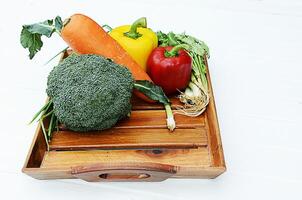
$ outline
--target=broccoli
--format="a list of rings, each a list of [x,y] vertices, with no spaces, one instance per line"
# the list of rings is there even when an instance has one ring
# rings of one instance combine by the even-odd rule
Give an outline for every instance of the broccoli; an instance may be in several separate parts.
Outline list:
[[[130,101],[134,84],[131,72],[127,68],[123,67],[104,57],[96,55],[79,55],[73,54],[65,59],[51,71],[48,77],[46,92],[53,103],[53,107],[54,113],[60,122],[64,124],[68,129],[82,132],[94,130],[102,130],[107,129],[115,125],[117,121],[129,115],[131,111],[131,105]]]
[[[159,102],[163,104],[167,115],[167,128],[172,132],[175,127],[175,122],[169,100],[164,93],[162,88],[146,80],[140,80],[134,81],[131,73],[126,67],[116,64],[112,60],[96,55],[79,55],[73,54],[62,61],[59,65],[55,66],[48,76],[47,87],[46,91],[50,99],[34,116],[31,122],[38,118],[48,147],[48,143],[52,137],[52,133],[55,129],[59,129],[59,122],[65,125],[68,129],[81,132],[85,132],[95,130],[102,130],[110,128],[115,125],[117,121],[129,115],[131,111],[131,105],[130,101],[133,89],[135,89],[141,92],[151,99]],[[48,116],[49,120],[48,128],[44,126],[44,121]]]

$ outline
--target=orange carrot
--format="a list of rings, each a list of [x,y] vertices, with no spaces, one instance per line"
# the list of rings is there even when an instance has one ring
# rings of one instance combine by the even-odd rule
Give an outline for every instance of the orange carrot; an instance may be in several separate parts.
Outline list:
[[[61,32],[61,36],[66,43],[76,52],[82,54],[94,54],[103,56],[111,59],[118,64],[122,65],[128,68],[131,72],[135,80],[145,80],[152,81],[148,75],[119,44],[98,24],[93,20],[85,15],[79,14],[74,14],[67,20]],[[136,95],[146,101],[150,102],[154,102],[147,97],[143,94],[137,91],[133,91]]]

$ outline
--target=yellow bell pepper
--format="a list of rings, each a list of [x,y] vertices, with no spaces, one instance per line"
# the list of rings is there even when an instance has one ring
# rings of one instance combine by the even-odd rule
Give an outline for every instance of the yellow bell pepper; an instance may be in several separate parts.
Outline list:
[[[148,57],[153,49],[157,47],[158,45],[158,40],[156,34],[151,29],[147,28],[147,24],[145,16],[135,21],[132,25],[128,25],[120,26],[111,30],[109,33],[111,37],[112,37],[124,48],[141,67],[146,71],[146,66]]]

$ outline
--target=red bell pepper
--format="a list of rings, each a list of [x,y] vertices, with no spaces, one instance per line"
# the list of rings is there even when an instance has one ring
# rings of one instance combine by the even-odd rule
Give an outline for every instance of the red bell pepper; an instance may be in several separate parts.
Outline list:
[[[158,47],[153,50],[149,56],[147,63],[147,72],[155,84],[161,86],[164,91],[167,95],[175,93],[179,90],[182,90],[186,88],[190,81],[191,76],[192,64],[192,59],[184,49],[188,47],[186,44],[181,44],[174,47],[170,46],[164,47]]]

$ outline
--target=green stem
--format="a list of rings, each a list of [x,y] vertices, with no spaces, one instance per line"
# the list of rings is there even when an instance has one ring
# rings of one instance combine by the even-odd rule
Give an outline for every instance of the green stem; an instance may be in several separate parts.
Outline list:
[[[167,122],[167,126],[170,131],[173,131],[174,130],[176,126],[172,110],[170,104],[165,104],[164,106],[166,111],[167,119],[166,118]]]
[[[46,103],[45,104],[34,116],[33,119],[28,123],[30,124],[43,112],[47,111],[51,105],[52,103],[51,99],[50,101],[49,101]]]
[[[61,31],[60,31],[55,28],[55,32],[60,36],[61,36]]]
[[[167,117],[167,128],[171,131],[173,131],[175,128],[176,127],[174,118],[172,110],[169,102],[170,102],[166,95],[164,93],[161,87],[158,86],[149,81],[136,80],[134,84],[134,89],[138,90],[151,99],[159,102],[163,104],[165,108]]]
[[[46,108],[43,113],[41,117],[47,113],[50,108],[53,104],[52,100],[50,98],[48,106]]]
[[[49,144],[46,132],[43,122],[43,121],[41,118],[39,121],[40,123],[40,127],[41,125],[42,130],[45,140],[47,148],[47,151],[49,151]]]
[[[165,57],[174,57],[178,55],[178,51],[182,49],[187,49],[190,47],[186,44],[180,44],[175,46],[169,51],[165,51]]]
[[[63,27],[65,27],[71,20],[71,18],[66,18],[63,22]]]
[[[42,119],[44,119],[51,115],[53,115],[51,114],[55,111],[53,110],[51,110],[51,111],[41,116]]]
[[[203,75],[202,73],[201,78],[202,84],[204,88],[206,91],[207,92],[208,92],[208,88],[207,79],[204,73]]]
[[[136,39],[142,36],[142,34],[138,33],[137,28],[142,27],[142,28],[146,28],[147,26],[147,21],[145,17],[142,17],[138,19],[132,24],[130,29],[129,32],[124,33],[124,35],[130,38],[135,39]]]
[[[48,132],[48,140],[50,140],[52,131],[53,131],[53,126],[54,126],[53,122],[54,124],[54,119],[55,115],[53,114],[52,113],[51,118],[49,123]]]
[[[46,65],[58,56],[64,52],[68,50],[67,49],[70,47],[68,46],[66,47],[59,52],[49,60],[43,65]]]

